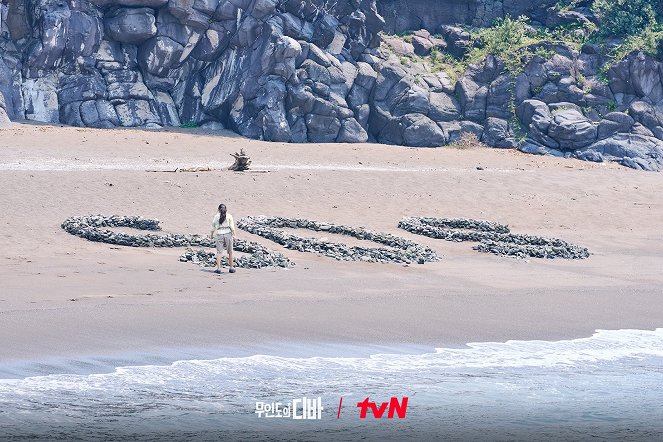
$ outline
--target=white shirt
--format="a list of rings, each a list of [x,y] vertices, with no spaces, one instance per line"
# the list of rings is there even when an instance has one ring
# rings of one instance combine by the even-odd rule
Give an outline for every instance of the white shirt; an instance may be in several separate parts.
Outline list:
[[[223,234],[227,234],[231,233],[235,236],[235,224],[232,215],[226,213],[226,217],[223,223],[220,223],[220,213],[217,213],[214,218],[211,227],[211,233],[216,235]]]

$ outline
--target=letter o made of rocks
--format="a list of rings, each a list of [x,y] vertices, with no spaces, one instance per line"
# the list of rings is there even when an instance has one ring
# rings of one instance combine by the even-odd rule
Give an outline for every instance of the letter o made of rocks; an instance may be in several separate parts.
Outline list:
[[[345,261],[385,262],[402,263],[422,263],[438,261],[439,258],[433,250],[406,239],[386,233],[374,232],[366,229],[302,219],[279,217],[258,216],[241,218],[236,225],[241,229],[273,241],[289,249],[318,254]],[[283,231],[284,228],[306,229],[350,236],[358,239],[372,241],[390,247],[390,249],[382,247],[370,247],[352,246],[320,239],[302,237]]]

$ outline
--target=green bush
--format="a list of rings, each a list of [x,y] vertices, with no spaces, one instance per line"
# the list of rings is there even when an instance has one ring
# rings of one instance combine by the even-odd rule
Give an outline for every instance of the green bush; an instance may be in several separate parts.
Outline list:
[[[616,61],[620,60],[633,51],[639,50],[654,56],[658,54],[659,43],[663,37],[663,29],[658,25],[645,27],[640,33],[628,36],[624,41],[624,42],[612,50],[610,54],[613,60]]]
[[[620,36],[626,36],[635,35],[641,33],[643,29],[656,25],[656,18],[655,7],[659,0],[594,0],[592,7],[593,11],[600,20],[600,33],[605,36],[611,35]]]
[[[483,29],[476,33],[473,37],[478,47],[474,47],[474,56],[478,58],[485,58],[484,55],[493,54],[502,58],[505,58],[513,54],[513,51],[522,47],[526,41],[527,33],[527,17],[522,16],[515,19],[507,16],[504,18],[497,19],[492,27]]]
[[[528,46],[541,42],[541,38],[527,25],[528,18],[524,16],[512,19],[509,15],[502,19],[497,19],[492,27],[480,30],[472,36],[474,45],[466,57],[467,64],[483,61],[490,53],[502,60],[510,71],[514,73],[522,67],[534,54]]]

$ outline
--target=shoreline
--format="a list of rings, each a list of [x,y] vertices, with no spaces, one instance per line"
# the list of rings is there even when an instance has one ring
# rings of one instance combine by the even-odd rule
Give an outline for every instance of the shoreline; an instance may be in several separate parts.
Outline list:
[[[48,313],[43,319],[29,318],[28,327],[40,322],[40,327],[54,331],[45,341],[49,348],[43,347],[38,336],[30,336],[25,328],[16,327],[18,322],[28,318],[20,314],[5,323],[13,325],[14,345],[5,345],[0,361],[0,379],[6,373],[26,373],[40,374],[69,373],[60,368],[90,361],[104,361],[107,367],[117,367],[116,361],[128,361],[130,365],[150,365],[154,361],[161,365],[184,359],[215,359],[223,357],[243,357],[261,354],[288,357],[312,357],[325,356],[348,357],[367,357],[372,351],[394,353],[440,348],[465,348],[472,343],[501,343],[509,341],[543,341],[552,342],[588,338],[598,330],[654,330],[663,326],[659,313],[639,314],[624,308],[620,314],[630,318],[625,320],[612,318],[610,314],[582,318],[583,314],[571,317],[563,312],[556,312],[557,318],[534,317],[529,319],[541,324],[508,324],[508,319],[485,314],[475,320],[490,324],[480,328],[451,318],[468,311],[466,304],[446,313],[448,321],[435,321],[442,329],[415,323],[408,329],[408,322],[398,318],[404,313],[409,316],[402,303],[390,303],[376,313],[380,323],[393,323],[391,331],[386,338],[380,330],[374,330],[375,321],[353,326],[349,331],[333,333],[334,325],[325,322],[320,324],[322,331],[309,336],[314,321],[305,321],[297,327],[286,331],[273,329],[285,325],[284,321],[272,320],[263,324],[254,317],[250,329],[234,322],[220,327],[202,315],[205,307],[181,307],[177,313],[158,307],[136,311],[129,317],[124,313],[110,312],[111,317],[124,319],[111,327],[98,324],[94,327],[80,322],[80,316],[87,316],[85,311],[68,314],[55,323]],[[95,332],[94,340],[84,337],[72,340],[74,331],[62,323],[78,319],[78,325]],[[137,327],[130,324],[136,318],[153,316],[157,312],[169,326],[156,326],[150,321],[147,326]],[[636,303],[656,295],[654,290],[635,290],[630,299]],[[330,304],[314,309],[306,305],[294,311],[306,311],[314,318],[320,318],[322,310],[329,310]],[[521,294],[511,302],[520,306],[501,306],[527,311],[530,307],[521,301],[531,295]],[[603,297],[601,293],[594,293],[588,301],[588,306],[601,300],[605,307],[616,300]],[[191,311],[197,313],[196,327],[181,321],[181,315],[186,315]],[[282,313],[281,308],[267,305],[265,311]],[[238,315],[246,317],[246,310],[235,311],[226,316]],[[421,321],[430,321],[430,317],[419,312]],[[48,366],[56,372],[42,372]],[[363,339],[353,335],[366,333]],[[367,309],[362,305],[359,310],[365,313]],[[498,306],[483,306],[489,310]],[[550,306],[542,305],[542,311]]]
[[[596,329],[591,334],[555,339],[509,339],[501,341],[474,341],[463,344],[452,344],[431,346],[423,344],[389,344],[310,342],[299,342],[275,340],[244,346],[239,345],[211,348],[165,348],[158,352],[154,351],[85,355],[73,355],[34,360],[0,361],[0,382],[5,381],[61,375],[83,376],[114,373],[121,369],[137,367],[170,367],[178,363],[196,361],[213,361],[225,359],[241,359],[259,357],[271,357],[290,360],[309,359],[368,359],[392,355],[418,357],[450,350],[473,351],[477,346],[481,347],[508,344],[555,344],[575,342],[596,338],[602,332],[614,333],[635,331],[640,332],[659,332],[663,327],[656,327],[651,329],[624,329],[612,330]]]

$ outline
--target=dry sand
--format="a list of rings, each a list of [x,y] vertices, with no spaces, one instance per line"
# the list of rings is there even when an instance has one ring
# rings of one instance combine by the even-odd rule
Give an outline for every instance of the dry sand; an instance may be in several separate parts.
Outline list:
[[[0,131],[0,168],[3,234],[0,238],[0,363],[134,353],[157,354],[164,349],[257,348],[296,342],[307,344],[456,345],[474,341],[501,341],[509,339],[556,339],[589,335],[596,329],[663,327],[663,174],[640,172],[609,164],[596,164],[489,149],[416,149],[376,145],[299,145],[250,141],[225,132],[211,133],[198,130],[99,130],[16,124]],[[139,215],[161,219],[165,232],[205,233],[219,203],[225,201],[234,217],[260,214],[310,218],[386,231],[430,245],[442,256],[441,262],[409,266],[347,262],[286,250],[264,239],[240,231],[240,237],[260,242],[287,255],[298,264],[292,269],[246,270],[218,275],[177,259],[183,249],[133,249],[88,242],[63,232],[59,224],[70,215],[101,214]],[[474,252],[471,243],[451,243],[412,235],[395,227],[402,216],[426,216],[482,218],[507,224],[516,232],[554,236],[588,247],[593,255],[587,260],[519,260]],[[265,173],[234,173],[223,169],[233,161],[229,154],[244,147],[254,160],[254,168]],[[145,172],[197,166],[218,169],[207,172]]]

